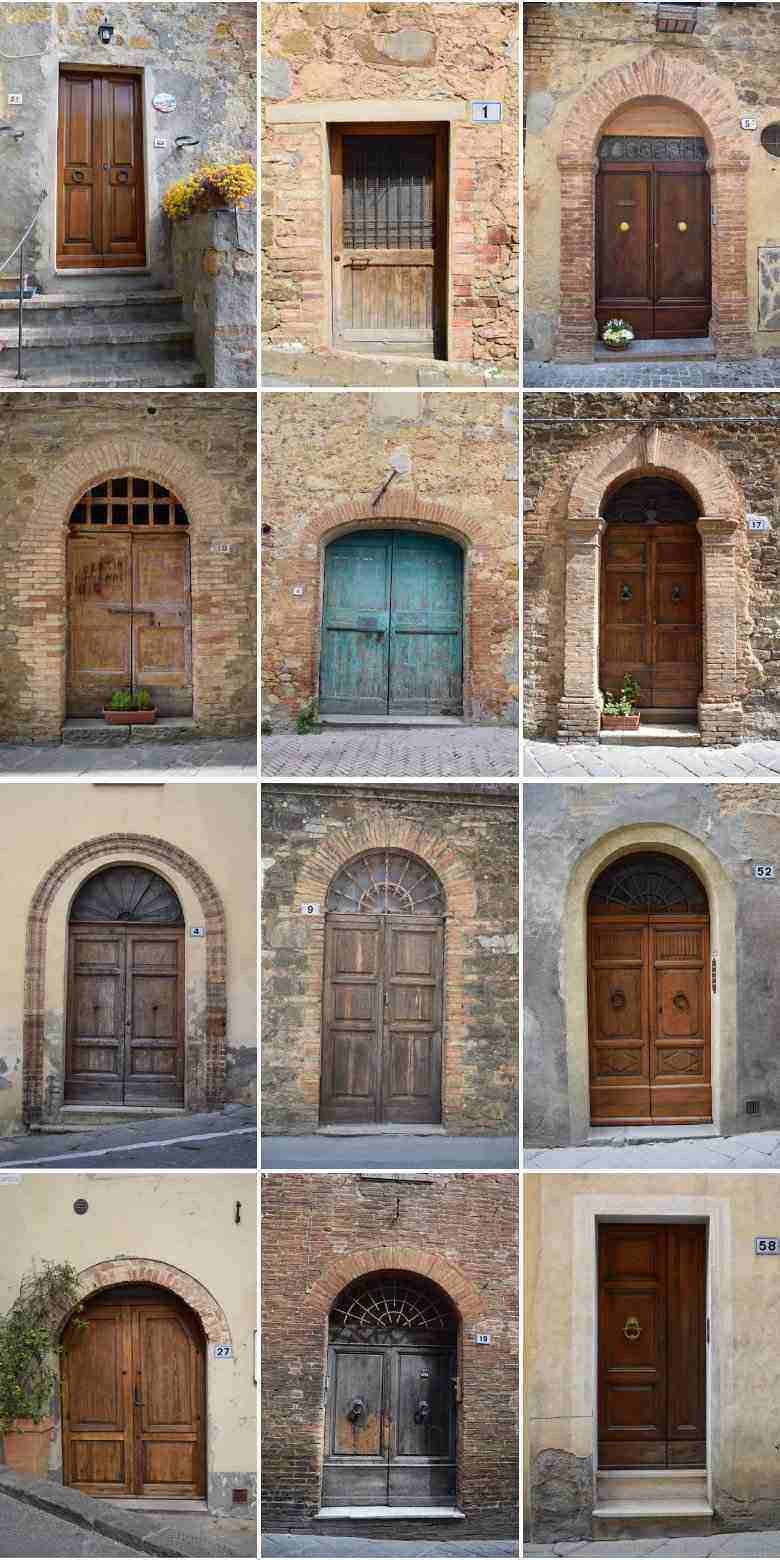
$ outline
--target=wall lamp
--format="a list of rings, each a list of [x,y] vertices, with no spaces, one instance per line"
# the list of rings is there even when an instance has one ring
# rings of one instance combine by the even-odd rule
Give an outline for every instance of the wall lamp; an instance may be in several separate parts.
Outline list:
[[[194,147],[200,144],[200,139],[186,134],[184,135],[179,135],[175,137],[175,145],[177,150],[181,150],[187,148]]]
[[[106,46],[110,43],[114,33],[114,28],[109,22],[106,15],[98,28],[98,36],[101,42]]]
[[[11,133],[14,140],[18,142],[24,137],[24,130],[19,129],[15,129],[13,125],[4,124],[0,126],[0,133],[6,132]]]

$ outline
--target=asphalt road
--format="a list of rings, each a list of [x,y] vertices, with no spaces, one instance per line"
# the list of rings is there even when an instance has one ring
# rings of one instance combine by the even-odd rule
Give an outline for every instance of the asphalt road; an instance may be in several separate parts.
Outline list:
[[[343,1171],[371,1169],[396,1170],[510,1170],[518,1167],[518,1141],[512,1137],[458,1137],[434,1134],[380,1134],[375,1135],[345,1136],[314,1135],[285,1137],[268,1136],[261,1139],[261,1162],[263,1170],[320,1170]]]
[[[520,1551],[517,1541],[493,1539],[472,1540],[428,1541],[366,1540],[357,1538],[331,1537],[305,1534],[264,1534],[261,1541],[262,1557],[293,1557],[309,1557],[313,1560],[327,1560],[331,1557],[353,1557],[357,1560],[376,1560],[383,1556],[390,1560],[404,1560],[408,1557],[461,1557],[465,1560],[479,1560],[483,1557],[516,1557]]]
[[[248,1109],[235,1112],[219,1112],[153,1120],[133,1125],[94,1128],[75,1133],[36,1133],[0,1139],[0,1168],[83,1169],[105,1170],[126,1169],[255,1169],[257,1164],[256,1131],[253,1113]]]
[[[137,1556],[141,1551],[128,1548],[96,1533],[83,1529],[46,1512],[0,1493],[0,1556],[21,1560],[32,1557],[36,1560],[62,1560],[74,1556],[100,1557],[104,1560],[114,1556]]]

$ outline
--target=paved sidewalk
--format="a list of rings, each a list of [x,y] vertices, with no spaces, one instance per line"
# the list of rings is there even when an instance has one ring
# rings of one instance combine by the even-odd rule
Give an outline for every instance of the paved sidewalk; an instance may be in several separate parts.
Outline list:
[[[139,771],[153,771],[159,779],[169,772],[180,778],[254,779],[256,772],[256,742],[250,739],[197,740],[191,743],[143,742],[124,743],[116,747],[63,745],[22,745],[0,744],[0,773],[4,778],[49,775],[75,780],[86,777],[93,781],[104,776],[116,781],[126,774],[133,778],[140,778]]]
[[[251,1557],[257,1554],[256,1524],[253,1517],[215,1516],[208,1512],[163,1513],[127,1507],[117,1502],[93,1498],[56,1482],[20,1475],[0,1464],[0,1555],[45,1560],[68,1556],[154,1555],[192,1560],[218,1560],[222,1557]]]
[[[518,1543],[510,1540],[470,1540],[421,1542],[314,1536],[290,1533],[263,1535],[261,1541],[261,1556],[266,1557],[354,1557],[358,1560],[371,1560],[375,1557],[386,1557],[390,1560],[402,1560],[406,1557],[461,1557],[466,1560],[476,1557],[515,1557],[519,1552]]]
[[[586,780],[590,778],[602,779],[627,778],[642,780],[667,779],[684,780],[777,779],[780,774],[780,742],[756,741],[736,747],[699,748],[649,747],[592,744],[559,744],[552,742],[531,740],[524,744],[523,772],[526,780],[543,778]]]
[[[698,1170],[702,1171],[780,1169],[780,1131],[754,1132],[727,1137],[702,1135],[676,1136],[677,1128],[658,1128],[656,1141],[641,1141],[630,1128],[620,1129],[602,1129],[612,1140],[575,1147],[545,1149],[527,1148],[522,1159],[526,1170],[570,1169],[585,1170]]]
[[[542,1556],[581,1557],[585,1560],[630,1560],[634,1557],[661,1557],[665,1560],[679,1560],[683,1557],[724,1557],[743,1557],[747,1560],[758,1560],[762,1557],[780,1557],[780,1531],[762,1531],[697,1537],[624,1540],[589,1542],[565,1541],[551,1545],[525,1544],[522,1551],[524,1560]]]
[[[589,389],[595,391],[633,389],[751,389],[776,388],[780,386],[780,359],[764,358],[745,360],[685,360],[658,362],[642,362],[629,355],[619,362],[581,364],[525,362],[523,373],[523,389]]]
[[[369,1169],[406,1170],[510,1170],[518,1167],[519,1144],[514,1137],[455,1137],[442,1134],[388,1134],[379,1133],[349,1136],[322,1134],[302,1136],[264,1136],[261,1140],[261,1165],[263,1170],[317,1170],[342,1171]]]
[[[515,727],[467,726],[459,727],[408,728],[325,731],[307,736],[287,734],[262,738],[262,777],[400,777],[453,778],[486,776],[490,778],[517,776],[519,771],[518,732]]]
[[[153,1118],[114,1126],[96,1126],[70,1132],[32,1133],[0,1138],[0,1169],[36,1168],[66,1170],[81,1168],[98,1170],[133,1169],[231,1169],[256,1167],[256,1120],[251,1107],[229,1106],[224,1111]]]

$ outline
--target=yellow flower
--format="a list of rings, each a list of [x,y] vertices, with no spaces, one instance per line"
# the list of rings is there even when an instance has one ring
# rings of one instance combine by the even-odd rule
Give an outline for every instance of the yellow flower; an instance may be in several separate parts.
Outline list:
[[[245,162],[237,164],[205,164],[188,177],[171,185],[162,199],[163,210],[172,221],[178,220],[197,210],[204,210],[218,204],[230,207],[237,207],[247,202],[256,191],[257,185],[256,173],[251,164]]]

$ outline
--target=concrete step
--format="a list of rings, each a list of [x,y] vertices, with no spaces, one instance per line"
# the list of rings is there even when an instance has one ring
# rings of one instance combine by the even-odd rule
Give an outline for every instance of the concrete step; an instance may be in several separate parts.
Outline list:
[[[593,1514],[593,1537],[600,1540],[708,1535],[713,1530],[714,1512],[707,1498],[707,1477],[705,1469],[636,1469],[600,1471],[597,1475],[597,1499]]]
[[[71,388],[124,389],[179,389],[202,388],[206,383],[206,376],[195,359],[174,360],[134,370],[120,371],[102,369],[90,372],[86,377],[74,377],[74,372],[30,373],[28,354],[23,355],[22,380],[16,379],[16,353],[8,354],[14,367],[10,373],[0,368],[0,388],[67,389]],[[0,355],[0,366],[5,360]]]
[[[141,1106],[107,1106],[102,1104],[93,1106],[83,1105],[67,1105],[62,1107],[57,1128],[48,1123],[37,1124],[29,1130],[45,1135],[55,1132],[81,1132],[98,1128],[136,1124],[157,1119],[186,1118],[188,1113],[185,1108],[169,1104],[157,1107]]]
[[[676,1504],[684,1503],[707,1504],[707,1474],[705,1469],[622,1469],[598,1471],[597,1476],[597,1504],[600,1510],[618,1504],[622,1506],[640,1501],[645,1505],[649,1502],[665,1504],[671,1501]]]
[[[640,726],[634,731],[618,731],[602,729],[599,734],[599,742],[604,745],[623,745],[643,748],[652,747],[698,747],[703,742],[697,725],[669,724],[665,725],[656,723],[646,725],[640,721]]]
[[[64,745],[112,747],[125,745],[130,742],[178,742],[187,743],[197,739],[200,734],[200,726],[192,717],[161,717],[153,724],[142,724],[126,726],[112,725],[100,718],[69,718],[62,727],[62,741]]]
[[[607,362],[625,362],[630,360],[642,362],[701,361],[716,359],[716,350],[710,337],[703,338],[674,338],[634,341],[627,350],[619,352],[606,348],[600,340],[594,348],[594,361],[600,364]]]
[[[182,320],[182,297],[177,291],[159,289],[131,290],[126,289],[122,292],[109,293],[102,291],[40,294],[25,302],[23,312],[23,327],[65,325],[73,328],[85,324]],[[0,327],[8,327],[18,320],[18,300],[0,299]]]
[[[165,321],[158,323],[117,323],[80,327],[76,332],[67,326],[25,325],[23,336],[23,371],[32,383],[38,374],[68,374],[73,382],[91,383],[96,370],[105,374],[134,372],[147,374],[151,368],[165,369],[171,361],[193,360],[193,336],[191,327],[183,322]],[[13,350],[16,345],[16,332],[8,327],[0,325],[0,350]]]

